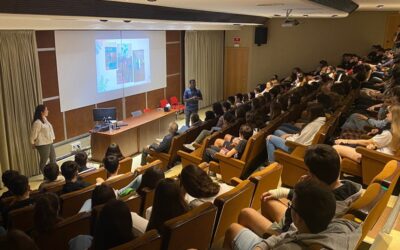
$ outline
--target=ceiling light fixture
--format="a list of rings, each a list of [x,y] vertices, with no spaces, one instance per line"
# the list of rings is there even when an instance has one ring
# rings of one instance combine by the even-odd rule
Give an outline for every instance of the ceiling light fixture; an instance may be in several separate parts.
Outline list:
[[[101,19],[98,21],[104,22],[108,22],[108,20],[106,19]]]
[[[335,14],[330,17],[335,17],[339,16]]]
[[[123,22],[128,23],[132,22],[130,21],[132,20],[123,20]]]
[[[149,2],[156,2],[156,0],[146,0]]]
[[[278,14],[274,14],[275,17],[280,17],[282,16]]]
[[[380,9],[381,9],[385,6],[382,4],[375,6]]]
[[[306,17],[310,16],[307,14],[302,15],[305,17]]]

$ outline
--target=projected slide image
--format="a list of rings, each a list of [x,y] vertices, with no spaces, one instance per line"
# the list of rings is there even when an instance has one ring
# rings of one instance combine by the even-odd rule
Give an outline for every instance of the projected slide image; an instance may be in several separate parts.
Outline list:
[[[96,61],[97,83],[97,92],[99,93],[149,83],[151,82],[150,62],[149,39],[102,39],[100,40],[96,40]]]

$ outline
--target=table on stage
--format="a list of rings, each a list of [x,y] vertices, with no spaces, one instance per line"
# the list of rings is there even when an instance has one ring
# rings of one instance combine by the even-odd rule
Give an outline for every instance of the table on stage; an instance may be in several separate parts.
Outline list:
[[[119,129],[105,132],[93,132],[91,135],[91,146],[92,160],[97,161],[102,161],[108,146],[113,142],[118,144],[124,156],[130,156],[142,150],[145,146],[155,142],[156,138],[163,138],[168,132],[168,124],[171,122],[176,120],[176,111],[174,110],[167,112],[159,110],[152,110],[154,111],[147,112],[137,117],[130,117],[122,121],[128,125],[119,127]]]

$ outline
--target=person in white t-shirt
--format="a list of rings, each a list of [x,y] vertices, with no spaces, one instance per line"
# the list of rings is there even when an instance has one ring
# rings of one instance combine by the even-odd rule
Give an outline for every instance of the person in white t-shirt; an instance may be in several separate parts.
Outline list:
[[[369,149],[373,149],[386,154],[392,155],[396,154],[400,147],[400,105],[397,105],[390,107],[386,119],[389,123],[388,127],[383,129],[382,133],[376,135],[370,139],[366,140],[355,140],[339,139],[335,141],[335,145],[334,147],[341,157],[345,157],[357,162],[361,162],[362,155],[356,151],[355,146],[364,146]],[[345,146],[347,145],[353,145],[351,146]]]
[[[50,163],[56,163],[56,157],[55,150],[53,144],[55,137],[52,125],[50,123],[47,119],[48,113],[49,113],[48,109],[45,105],[41,104],[36,107],[34,115],[31,129],[30,140],[32,147],[37,149],[40,156],[40,160],[39,167],[41,172],[43,173],[43,170],[48,160],[50,160]]]

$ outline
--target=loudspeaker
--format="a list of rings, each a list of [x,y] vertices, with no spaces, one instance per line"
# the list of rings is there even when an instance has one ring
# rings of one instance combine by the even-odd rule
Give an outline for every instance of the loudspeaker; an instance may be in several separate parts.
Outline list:
[[[258,26],[260,27],[256,27],[255,32],[255,42],[253,42],[259,46],[261,46],[261,44],[266,44],[267,42],[268,32],[268,28],[263,26]]]

